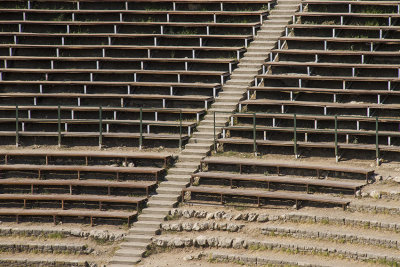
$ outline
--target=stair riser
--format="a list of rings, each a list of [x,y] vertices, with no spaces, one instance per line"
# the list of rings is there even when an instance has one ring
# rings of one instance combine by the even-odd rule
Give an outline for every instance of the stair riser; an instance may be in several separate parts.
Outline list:
[[[149,203],[148,206],[151,207],[158,207],[167,208],[171,208],[177,205],[177,203],[175,203],[175,205],[166,204],[162,203]]]
[[[137,253],[133,252],[129,254],[123,253],[119,253],[118,251],[113,255],[121,257],[142,257],[144,253]]]

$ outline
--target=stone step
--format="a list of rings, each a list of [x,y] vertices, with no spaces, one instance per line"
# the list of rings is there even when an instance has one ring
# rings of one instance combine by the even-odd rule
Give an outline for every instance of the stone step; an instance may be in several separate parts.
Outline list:
[[[147,249],[136,249],[124,248],[116,251],[114,255],[117,256],[122,257],[120,258],[125,257],[128,259],[136,257],[142,257],[144,254],[146,250]],[[113,259],[114,261],[114,258]]]
[[[227,103],[238,104],[236,103],[240,100],[240,96],[236,97],[227,95],[227,96],[222,97],[220,96],[218,97],[216,102],[213,105],[219,104],[219,102],[224,103],[229,102]]]
[[[195,136],[195,137],[204,138],[208,138],[212,140],[213,140],[214,136],[213,132],[197,132]]]
[[[148,207],[163,207],[165,208],[170,207],[168,208],[175,207],[177,204],[177,202],[173,201],[149,201],[147,204]]]
[[[149,226],[150,227],[160,227],[161,223],[157,221],[150,221],[144,220],[140,220],[134,223],[135,228],[136,227],[143,227],[145,228]]]
[[[167,194],[179,194],[182,190],[184,188],[188,186],[184,186],[180,188],[163,187],[158,187],[156,191],[157,193],[161,195],[162,193],[162,195]],[[155,197],[154,199],[156,199]]]
[[[142,235],[132,234],[128,234],[125,238],[126,241],[131,242],[151,242],[153,235]]]
[[[240,61],[240,63],[238,65],[241,67],[243,63],[250,64],[255,64],[260,65],[265,62],[265,59],[253,58],[242,58]]]
[[[129,233],[134,234],[154,235],[156,235],[160,233],[160,227],[151,227],[147,228],[135,226],[129,230]]]
[[[270,19],[266,21],[266,23],[262,24],[264,25],[260,27],[261,30],[266,29],[268,29],[269,25],[279,25],[286,26],[288,22],[288,19],[281,19],[275,18],[277,19]]]
[[[196,162],[200,160],[204,156],[194,155],[180,155],[179,157],[181,161],[190,162]],[[207,143],[208,139],[198,138],[193,137],[189,139],[189,143]],[[167,179],[170,180],[172,179]]]
[[[267,53],[268,52],[263,53],[259,52],[246,52],[245,55],[247,56],[260,57],[265,58],[267,57],[269,52]],[[239,80],[235,83],[238,84],[249,84],[249,81],[247,80]]]
[[[168,170],[168,174],[183,174],[181,175],[191,174],[193,171],[193,169],[179,168],[172,168]]]
[[[239,97],[244,95],[244,93],[243,92],[239,92],[235,91],[234,92],[224,91],[225,92],[221,92],[219,95],[220,97],[231,96]]]
[[[195,154],[197,155],[204,154],[208,153],[208,149],[184,149],[182,152],[182,154]]]
[[[141,260],[141,256],[139,257],[130,256],[132,257],[126,257],[114,256],[111,261],[106,265],[109,267],[119,267],[132,266],[140,262]]]
[[[282,20],[292,21],[293,18],[292,15],[282,15],[274,14],[276,15],[271,14],[268,16],[268,20],[279,20],[284,21]]]
[[[211,142],[213,142],[213,139],[205,138],[197,138],[193,137],[189,139],[189,143],[208,144]],[[196,162],[198,160],[202,157],[199,157],[199,159],[196,158]],[[194,156],[190,156],[188,157],[192,157]]]
[[[143,209],[141,215],[146,214],[168,214],[170,210],[170,208],[149,208],[151,207]],[[169,181],[166,182],[162,183],[164,184],[169,183],[173,183]],[[173,182],[176,183],[178,182]]]
[[[168,188],[181,189],[185,187],[186,187],[187,183],[185,182],[173,181],[169,180],[162,183],[162,185],[163,188]],[[161,186],[160,184],[160,186],[159,189]]]
[[[295,11],[291,10],[272,10],[270,14],[275,15],[275,14],[282,15],[290,15],[294,14]]]
[[[171,194],[174,193],[170,191],[174,191],[174,189],[168,188],[166,190],[168,193],[169,194],[160,192],[160,188],[157,188],[156,190],[158,194],[157,195],[153,195],[152,198],[153,200],[168,201],[177,201],[178,199],[178,198],[177,194]],[[180,190],[176,191],[179,192]],[[161,191],[163,191],[162,189]]]
[[[267,48],[269,49],[274,46],[276,42],[274,41],[254,41],[252,44],[251,48],[250,48],[246,51],[249,51],[249,49],[256,48],[263,48],[267,49]],[[241,68],[236,69],[239,71],[240,69]]]
[[[185,149],[203,149],[208,150],[210,149],[210,145],[206,144],[187,144],[185,147]],[[208,126],[206,125],[201,126],[207,128]],[[187,162],[185,163],[181,163],[183,164],[187,164]]]
[[[190,168],[194,168],[198,165],[196,163],[190,162],[191,163],[187,162],[179,162],[175,164],[175,167],[179,168],[183,168],[187,167]],[[203,148],[199,146],[190,148],[190,146],[189,148],[187,144],[185,147],[185,149],[208,149],[208,147],[205,147]]]
[[[250,80],[245,79],[247,80],[243,80],[235,79],[234,80],[230,80],[231,84],[241,85],[242,86],[246,87],[250,85],[252,83],[248,81]]]
[[[120,244],[121,249],[122,248],[137,249],[147,249],[149,246],[150,245],[149,242],[124,242]]]

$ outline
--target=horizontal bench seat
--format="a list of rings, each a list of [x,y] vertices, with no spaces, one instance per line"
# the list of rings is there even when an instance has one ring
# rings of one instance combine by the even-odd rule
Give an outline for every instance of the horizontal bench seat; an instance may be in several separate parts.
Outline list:
[[[11,165],[0,165],[0,171],[15,171],[19,172],[24,171],[37,171],[39,180],[41,177],[41,173],[45,171],[61,171],[76,172],[78,181],[81,177],[81,173],[84,172],[116,173],[117,177],[117,181],[120,173],[150,174],[154,176],[157,182],[159,176],[164,170],[164,168],[148,167],[123,167],[101,166],[92,166],[70,165],[40,165],[18,164]]]
[[[396,51],[361,51],[339,50],[335,50],[305,49],[273,49],[272,52],[274,54],[290,54],[313,55],[329,55],[336,56],[364,56],[395,57],[400,56],[400,52]]]
[[[242,173],[242,166],[253,166],[276,167],[278,176],[280,173],[280,169],[284,168],[295,169],[301,169],[316,170],[317,177],[320,178],[320,171],[329,171],[342,172],[356,174],[360,174],[365,176],[367,181],[370,176],[374,174],[374,170],[372,169],[356,167],[340,166],[336,165],[304,163],[305,162],[297,162],[269,160],[249,160],[243,159],[221,158],[217,158],[209,157],[201,160],[200,170],[202,171],[206,164],[210,164],[233,165],[238,165],[239,167],[240,173]]]
[[[182,134],[159,134],[149,133],[151,134],[143,133],[141,136],[140,133],[106,132],[98,133],[100,132],[67,132],[63,131],[59,132],[27,131],[18,131],[18,138],[25,137],[51,137],[72,138],[76,139],[85,138],[95,138],[99,140],[100,136],[104,139],[112,138],[116,139],[120,138],[131,139],[138,139],[142,138],[144,140],[159,140],[180,141],[178,140],[186,141],[190,138],[188,135]],[[5,137],[16,137],[17,134],[16,131],[0,131],[0,136]],[[119,172],[116,172],[117,176]]]
[[[296,208],[299,208],[299,202],[303,201],[339,205],[344,209],[351,202],[347,200],[334,197],[318,196],[307,194],[294,193],[284,192],[271,192],[260,190],[251,190],[247,189],[245,190],[220,188],[199,186],[193,187],[183,188],[182,195],[182,200],[185,192],[195,193],[211,194],[220,196],[221,200],[221,204],[225,204],[224,196],[234,196],[249,197],[253,197],[257,199],[257,206],[260,207],[261,205],[260,199],[267,199],[290,200],[295,201],[296,205]]]
[[[269,190],[271,183],[282,184],[301,185],[306,186],[307,194],[309,191],[309,186],[326,187],[330,188],[349,189],[355,192],[365,185],[365,183],[359,182],[331,181],[333,180],[306,179],[302,178],[279,176],[270,176],[254,174],[234,174],[230,173],[210,172],[200,172],[191,175],[191,185],[193,185],[194,178],[207,179],[226,180],[230,180],[231,189],[233,186],[233,181],[238,181],[259,182],[266,183]]]
[[[197,123],[193,122],[181,121],[183,122],[175,121],[156,121],[142,120],[142,122],[139,120],[114,120],[102,119],[101,121],[102,125],[105,125],[107,130],[105,132],[110,132],[109,127],[111,125],[119,126],[122,125],[131,125],[142,126],[147,128],[147,134],[150,134],[150,127],[178,127],[187,128],[187,135],[190,136]],[[25,130],[26,124],[56,124],[60,123],[60,128],[62,125],[62,131],[68,131],[72,132],[74,131],[68,130],[68,126],[75,125],[99,125],[100,120],[96,119],[43,119],[38,118],[36,119],[23,118],[19,117],[18,122],[24,125],[21,130],[21,132],[27,131]],[[0,124],[5,123],[16,123],[17,120],[14,118],[0,118]]]
[[[119,61],[128,62],[165,62],[178,63],[182,62],[199,63],[209,63],[230,64],[228,63],[234,64],[239,62],[235,59],[226,58],[163,58],[134,58],[128,57],[130,58],[112,57],[69,57],[65,56],[59,57],[54,57],[32,56],[0,56],[0,60],[13,61],[35,60],[52,61],[97,61],[104,62],[102,61],[113,62],[121,62]]]
[[[12,9],[8,9],[0,8],[0,13],[6,12],[9,13],[18,13],[22,12],[31,13],[52,13],[61,14],[65,13],[86,14],[110,14],[114,13],[121,14],[143,14],[147,15],[158,14],[165,14],[192,15],[217,15],[248,16],[266,14],[269,12],[267,10],[263,10],[245,11],[247,10],[234,11],[202,10],[203,11],[181,10],[123,10],[125,9],[117,10],[107,10],[95,9],[97,10],[82,9],[78,10],[74,9],[69,10],[65,9],[28,9],[24,8]]]
[[[296,114],[296,119],[309,120],[335,120],[335,115],[318,115],[300,114]],[[255,113],[256,119],[257,118],[267,118],[288,119],[293,119],[294,114],[270,113]],[[357,116],[352,116],[337,116],[337,121],[360,121],[375,122],[377,118],[373,117]],[[231,115],[232,117],[243,118],[254,118],[254,113],[236,113]],[[378,120],[380,122],[400,122],[400,118],[384,117],[379,117]]]
[[[304,93],[323,94],[350,94],[363,95],[361,94],[370,95],[375,95],[379,94],[386,95],[400,95],[400,91],[377,90],[371,89],[373,90],[361,89],[344,89],[346,90],[341,89],[319,88],[309,88],[301,87],[303,88],[293,87],[267,87],[261,86],[257,87],[248,87],[248,91],[254,92],[259,91],[264,91],[269,92],[267,91],[276,92],[276,91],[283,92],[300,92]]]
[[[5,201],[10,200],[24,200],[24,208],[26,208],[26,201],[61,201],[61,209],[64,209],[64,205],[66,201],[81,202],[98,202],[100,211],[102,208],[102,203],[116,203],[135,204],[137,210],[139,210],[139,205],[148,199],[145,197],[136,197],[114,196],[87,195],[80,195],[58,194],[0,194],[0,199]]]
[[[64,186],[69,187],[70,194],[73,195],[73,187],[89,187],[108,188],[108,195],[111,195],[111,188],[118,188],[141,189],[145,190],[146,197],[149,197],[149,193],[150,189],[155,187],[158,184],[154,182],[117,182],[97,180],[64,180],[50,179],[46,180],[30,179],[26,179],[11,178],[7,179],[0,179],[0,186],[6,186],[4,185],[13,186],[31,186],[31,194],[35,193],[34,187],[41,186]]]
[[[385,30],[398,31],[400,30],[400,26],[374,26],[354,25],[329,25],[323,24],[325,25],[319,24],[291,24],[287,26],[287,27],[291,29],[317,29],[315,28],[322,29],[339,29],[344,30],[342,29],[361,30],[367,30],[374,31]]]
[[[143,50],[175,50],[173,51],[182,50],[217,51],[243,51],[246,49],[243,47],[225,47],[203,46],[178,46],[174,45],[168,46],[140,46],[118,45],[63,45],[65,46],[57,45],[46,45],[24,44],[0,44],[0,48],[11,48],[15,49],[22,48],[29,48],[36,49],[40,48],[64,49],[108,49]]]
[[[317,68],[344,68],[342,69],[349,68],[354,68],[355,70],[360,69],[393,69],[397,70],[400,69],[400,66],[395,64],[363,64],[355,63],[357,64],[345,63],[336,63],[314,62],[306,62],[286,61],[279,61],[275,62],[267,62],[263,64],[266,66],[283,66],[281,67],[289,66],[293,66],[297,67],[302,66],[306,68],[308,67]]]
[[[163,95],[135,94],[86,94],[64,93],[42,93],[44,94],[36,93],[32,94],[28,93],[0,93],[0,99],[10,99],[27,98],[32,99],[32,104],[35,105],[37,104],[37,99],[44,98],[74,99],[77,101],[77,106],[81,106],[81,99],[121,99],[121,107],[124,107],[124,100],[126,99],[155,100],[161,100],[162,108],[166,108],[166,101],[200,102],[204,102],[204,109],[207,110],[209,106],[209,104],[213,101],[213,97],[207,96],[190,96],[168,95]]]
[[[329,108],[352,109],[389,109],[396,110],[400,109],[400,104],[383,104],[361,103],[343,103],[325,102],[303,101],[277,100],[261,99],[256,99],[254,100],[245,100],[240,102],[240,105],[266,105],[301,106],[318,107],[325,108]],[[366,117],[369,117],[368,113]],[[239,106],[239,111],[241,110]]]
[[[263,74],[256,77],[259,79],[296,79],[313,80],[336,81],[366,81],[370,82],[375,81],[385,81],[400,82],[400,77],[381,77],[383,76],[369,77],[347,76],[324,76],[320,75],[316,76],[304,74]]]
[[[175,114],[179,115],[180,113],[188,115],[196,115],[196,121],[199,122],[200,116],[205,113],[205,109],[199,108],[183,108],[179,109],[173,108],[147,108],[121,107],[113,107],[107,106],[102,108],[102,112],[112,112],[116,121],[117,115],[122,113],[126,113],[130,114],[133,113],[140,114],[141,109],[143,114],[149,113],[154,114],[154,121],[159,121],[158,117],[160,113],[161,114]],[[67,111],[71,113],[71,119],[75,119],[77,113],[99,113],[99,107],[91,106],[69,106],[60,106],[60,111]],[[58,111],[58,106],[40,105],[20,105],[18,107],[19,111],[26,111],[28,114],[28,118],[32,117],[31,115],[32,111],[38,112],[51,111]],[[0,111],[16,111],[16,106],[0,105]]]
[[[156,153],[148,152],[145,153],[141,152],[132,152],[120,151],[116,152],[104,151],[81,151],[77,150],[71,151],[67,150],[63,151],[45,150],[41,150],[37,149],[33,150],[23,148],[23,150],[0,150],[0,156],[4,156],[4,162],[7,166],[9,157],[44,157],[47,166],[50,158],[64,157],[73,158],[84,158],[86,165],[89,165],[89,159],[96,158],[116,158],[124,160],[125,162],[129,159],[138,159],[159,160],[163,161],[163,167],[166,168],[172,159],[172,155],[160,152]]]
[[[353,12],[349,13],[339,12],[333,12],[329,11],[327,12],[298,12],[297,11],[296,16],[305,17],[339,17],[343,16],[344,17],[365,18],[390,18],[388,17],[395,18],[399,18],[400,14],[394,13],[363,13]],[[373,2],[376,3],[378,2]]]
[[[345,150],[376,151],[376,144],[364,144],[338,143],[336,148]],[[297,141],[297,148],[318,148],[335,149],[335,142],[311,142]],[[256,140],[256,146],[264,146],[287,147],[294,147],[294,141],[269,140]],[[222,138],[217,140],[221,144],[246,145],[254,145],[254,139],[238,138]],[[379,145],[379,150],[383,152],[400,152],[400,146]]]
[[[26,209],[4,208],[0,208],[0,216],[16,216],[16,222],[19,223],[20,217],[27,216],[41,216],[39,217],[48,216],[53,217],[54,224],[57,224],[57,218],[68,217],[89,217],[91,226],[94,226],[94,218],[107,218],[126,219],[129,226],[131,223],[133,218],[137,216],[137,212],[110,211],[103,211],[81,210],[69,210],[47,209]]]
[[[329,0],[329,4],[336,5],[354,5],[367,6],[371,5],[382,6],[397,6],[400,2],[400,1],[364,1],[344,0]],[[321,4],[326,5],[326,0],[307,0],[302,3],[306,4]]]
[[[337,135],[359,135],[372,136],[376,136],[376,131],[370,130],[361,130],[341,129],[337,129]],[[276,127],[256,125],[255,131],[278,132],[294,132],[294,127]],[[333,134],[335,133],[334,129],[320,129],[308,128],[296,127],[296,132],[300,133],[329,134]],[[253,131],[254,127],[251,125],[239,125],[235,126],[231,126],[223,127],[223,130],[228,131]],[[380,130],[378,133],[379,136],[385,136],[398,137],[400,136],[400,132],[388,131]]]

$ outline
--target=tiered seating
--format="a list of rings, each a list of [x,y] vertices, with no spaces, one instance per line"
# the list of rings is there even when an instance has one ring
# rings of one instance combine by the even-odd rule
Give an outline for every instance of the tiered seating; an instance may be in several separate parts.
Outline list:
[[[233,115],[231,126],[224,128],[224,138],[218,141],[222,144],[237,144],[274,147],[293,147],[306,148],[312,151],[324,148],[334,150],[338,159],[345,150],[354,152],[364,151],[369,153],[352,153],[351,157],[365,154],[369,157],[382,158],[381,151],[389,159],[395,159],[400,151],[399,143],[400,101],[398,89],[400,84],[399,51],[399,1],[306,1],[292,24],[287,27],[286,36],[280,38],[278,46],[270,55],[270,61],[265,63],[264,72],[255,78],[255,85],[248,89],[247,99],[240,102],[239,111],[246,112]]]
[[[14,150],[0,151],[1,159],[0,171],[1,175],[0,184],[0,216],[16,216],[18,222],[21,216],[37,217],[48,216],[52,217],[55,223],[57,218],[70,217],[88,217],[93,225],[93,218],[124,219],[128,219],[128,224],[146,203],[147,199],[157,186],[158,181],[163,178],[166,169],[172,162],[171,156],[164,154],[145,153],[105,152],[58,151],[52,152],[40,150],[27,150]],[[19,208],[23,208],[22,212]]]
[[[94,2],[89,0],[77,1],[48,0],[26,1],[13,0],[0,2],[0,110],[7,110],[0,118],[1,132],[5,144],[21,143],[28,144],[47,142],[71,145],[95,145],[99,138],[99,145],[151,145],[176,146],[178,140],[187,141],[201,116],[207,109],[236,65],[271,8],[274,2],[257,0],[244,2],[235,0],[169,1],[156,2],[139,0]]]
[[[244,198],[250,202],[256,200],[257,207],[266,204],[268,200],[294,201],[298,209],[301,202],[319,203],[331,205],[341,205],[344,209],[349,202],[348,200],[326,195],[309,194],[312,187],[313,191],[321,189],[325,192],[347,193],[351,192],[354,194],[364,186],[373,175],[374,171],[361,168],[353,168],[338,166],[321,165],[302,163],[256,160],[249,160],[225,158],[207,158],[201,161],[201,168],[200,172],[192,174],[191,184],[192,186],[183,190],[185,192],[191,192],[191,201],[201,200],[212,201],[216,199],[222,204],[229,202],[238,202],[247,201],[240,198]],[[294,191],[302,190],[303,187],[307,194],[301,193],[286,192],[287,190]],[[360,182],[355,179],[366,178],[366,182]],[[299,176],[308,176],[311,175],[317,178],[304,178]],[[227,184],[230,188],[220,187]],[[271,188],[279,191],[271,192]],[[194,184],[195,178],[200,179]],[[234,174],[230,171],[238,171]],[[326,179],[320,179],[322,175]],[[224,183],[228,180],[228,184]],[[346,179],[346,181],[340,179]]]

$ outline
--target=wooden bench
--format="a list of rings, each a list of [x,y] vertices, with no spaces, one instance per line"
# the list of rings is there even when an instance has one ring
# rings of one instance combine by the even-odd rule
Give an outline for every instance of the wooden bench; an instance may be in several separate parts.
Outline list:
[[[193,187],[185,188],[182,191],[182,201],[184,201],[184,196],[185,192],[207,194],[216,195],[220,196],[220,202],[222,206],[225,203],[224,196],[249,197],[257,199],[257,206],[260,207],[262,206],[261,201],[262,199],[275,200],[289,200],[294,201],[298,210],[300,202],[304,201],[309,202],[313,202],[325,204],[329,204],[340,205],[345,210],[350,201],[343,199],[332,197],[326,197],[318,196],[307,194],[294,193],[284,192],[270,192],[262,190],[247,190],[231,189],[197,186]]]
[[[64,186],[68,187],[71,195],[73,194],[73,187],[94,187],[107,188],[108,195],[111,195],[111,188],[119,188],[140,189],[144,189],[146,193],[146,196],[148,199],[150,190],[158,184],[154,182],[119,182],[96,180],[61,180],[53,179],[45,180],[8,178],[10,179],[0,179],[0,186],[6,186],[4,185],[13,186],[31,186],[31,194],[34,194],[34,187],[43,186]]]
[[[254,100],[244,100],[239,103],[239,112],[241,112],[243,105],[255,105],[267,107],[268,106],[280,106],[282,113],[284,113],[285,106],[313,107],[323,109],[323,114],[328,116],[328,108],[337,109],[349,109],[347,110],[356,109],[366,109],[366,116],[370,118],[371,110],[400,110],[400,104],[389,104],[357,103],[349,103],[327,102],[301,101],[281,100],[259,99]]]
[[[236,126],[223,127],[222,138],[226,138],[226,131],[246,132],[251,133],[255,130],[257,132],[264,132],[264,140],[268,140],[266,139],[267,133],[271,133],[275,132],[280,133],[294,133],[294,128],[290,127],[256,126],[255,128],[251,125],[242,125]],[[375,138],[377,134],[375,130],[361,130],[341,129],[337,129],[336,133],[339,136],[346,136],[346,144],[349,144],[349,136],[365,136],[374,137],[372,143],[376,145],[376,140]],[[305,135],[304,142],[309,142],[309,137],[311,134],[316,135],[331,135],[333,140],[335,133],[335,129],[318,129],[310,128],[296,127],[296,133],[300,133]],[[400,137],[400,132],[396,131],[389,131],[381,130],[378,132],[378,136],[388,137],[388,146],[393,145],[391,139],[393,137]]]
[[[335,142],[311,142],[297,141],[296,145],[299,148],[313,148],[336,149]],[[338,149],[352,150],[365,151],[376,151],[376,144],[354,144],[338,143],[337,146]],[[256,140],[256,146],[264,146],[287,147],[294,147],[294,141],[269,140]],[[222,144],[245,145],[254,145],[254,139],[240,138],[241,139],[233,138],[218,139],[218,143]],[[391,145],[379,145],[379,151],[387,152],[391,152],[400,153],[400,147]]]
[[[364,176],[367,182],[374,173],[374,170],[362,168],[341,166],[327,165],[321,165],[305,163],[276,161],[258,160],[229,159],[206,158],[201,161],[200,170],[203,171],[204,165],[211,164],[231,165],[235,165],[239,166],[239,173],[242,174],[242,166],[247,166],[276,167],[276,172],[279,176],[281,168],[296,169],[300,169],[315,170],[319,180],[321,171],[328,171],[341,172],[355,174],[359,174]]]
[[[273,49],[271,58],[275,55],[308,55],[314,57],[316,63],[319,61],[320,56],[331,56],[337,58],[337,56],[360,56],[360,63],[363,64],[365,63],[365,57],[371,57],[369,56],[387,58],[396,57],[400,56],[400,52],[396,51],[356,51],[344,50],[346,51],[340,50],[324,50],[294,49]]]
[[[88,166],[89,164],[89,159],[94,158],[116,158],[124,160],[126,164],[128,159],[130,160],[134,159],[138,160],[142,159],[157,160],[161,160],[163,163],[163,168],[166,168],[170,163],[173,157],[169,154],[161,153],[151,153],[129,152],[115,152],[103,151],[99,152],[91,151],[58,151],[34,150],[24,149],[22,150],[0,150],[0,155],[4,157],[4,164],[9,164],[9,157],[27,157],[31,156],[38,157],[44,157],[46,166],[47,164],[48,166],[50,158],[55,159],[63,157],[74,158],[85,158],[85,165]]]
[[[58,194],[0,194],[0,200],[8,201],[9,200],[23,200],[23,207],[25,210],[27,201],[61,201],[61,209],[64,210],[65,202],[69,201],[74,202],[99,202],[99,210],[102,210],[102,203],[114,203],[135,204],[138,211],[139,209],[139,205],[148,199],[145,197],[136,197],[114,196],[86,195],[80,195]]]
[[[163,168],[149,167],[123,167],[101,166],[92,166],[70,165],[38,165],[16,164],[11,165],[0,165],[0,171],[15,171],[19,172],[24,171],[37,171],[38,175],[37,179],[41,179],[41,173],[45,171],[61,171],[76,172],[78,181],[81,177],[81,172],[91,172],[112,173],[116,173],[116,180],[119,181],[119,173],[149,174],[153,175],[157,183],[160,175],[164,170]]]
[[[146,94],[111,94],[107,93],[101,94],[92,94],[70,93],[44,93],[40,94],[34,93],[0,93],[0,99],[19,98],[27,98],[32,99],[32,104],[36,106],[38,99],[43,98],[47,98],[76,99],[77,106],[81,106],[81,99],[116,99],[121,102],[121,107],[124,107],[124,99],[150,100],[160,100],[161,102],[162,108],[167,108],[167,101],[199,102],[204,103],[204,109],[207,110],[214,97],[209,96],[200,96],[190,95],[186,96],[172,95]]]
[[[70,10],[62,9],[64,10],[40,9],[0,9],[0,13],[21,13],[21,17],[17,20],[29,20],[29,15],[34,14],[62,14],[69,15],[72,21],[82,21],[81,17],[85,15],[98,14],[103,16],[112,15],[117,15],[114,21],[125,22],[124,15],[165,15],[165,21],[169,22],[173,19],[175,15],[202,16],[213,16],[214,23],[218,23],[217,22],[218,17],[223,16],[229,16],[233,17],[238,16],[255,16],[259,17],[260,23],[263,23],[264,18],[269,14],[269,11],[262,10],[258,11],[203,11],[181,10],[86,10],[76,10],[72,9]],[[25,16],[22,16],[22,13],[25,13]]]
[[[142,111],[143,114],[149,113],[154,114],[154,121],[159,121],[159,114],[175,114],[179,115],[181,113],[187,115],[196,115],[196,121],[199,122],[200,120],[200,116],[205,113],[205,109],[185,108],[181,109],[169,108],[143,108]],[[71,113],[70,119],[75,119],[78,114],[94,113],[99,114],[99,107],[87,106],[60,106],[60,111],[67,111]],[[41,105],[31,106],[23,105],[18,107],[19,111],[23,111],[27,112],[27,117],[32,119],[32,112],[39,112],[43,113],[46,111],[52,111],[58,112],[58,106],[47,106]],[[136,115],[140,114],[140,108],[126,107],[102,107],[103,112],[111,112],[113,115],[115,121],[118,115],[126,113],[130,115],[136,114]],[[0,105],[0,111],[8,111],[15,112],[16,108],[15,106],[8,106]],[[41,116],[36,117],[41,119]]]
[[[268,185],[267,186],[268,190],[270,189],[270,184],[280,184],[301,185],[306,186],[306,192],[309,193],[309,186],[343,189],[348,189],[353,190],[355,196],[357,190],[360,190],[366,183],[357,182],[352,182],[334,181],[328,180],[306,179],[291,177],[274,176],[270,176],[254,174],[234,174],[230,173],[210,172],[200,172],[191,175],[191,179],[190,184],[193,185],[194,178],[206,179],[223,180],[228,180],[230,183],[230,187],[233,188],[233,181],[239,181],[256,182]]]
[[[180,122],[172,121],[160,121],[142,120],[142,122],[139,120],[114,120],[102,119],[101,123],[106,126],[106,133],[113,132],[108,128],[113,125],[117,126],[126,125],[134,125],[139,126],[141,125],[147,129],[147,134],[150,134],[151,127],[172,127],[176,128],[181,126],[187,129],[187,136],[191,136],[192,130],[196,127],[197,123],[184,121]],[[71,131],[67,126],[76,125],[99,125],[100,121],[99,119],[60,119],[58,122],[58,119],[35,119],[23,118],[19,117],[18,122],[22,124],[21,130],[22,132],[26,131],[26,125],[33,124],[46,124],[55,125],[60,123],[61,131],[65,132],[69,131],[73,132],[74,130]],[[16,118],[0,118],[0,124],[16,123]]]
[[[11,31],[13,32],[1,32],[0,37],[7,37],[12,38],[14,44],[19,44],[19,37],[34,37],[35,39],[46,38],[57,38],[60,45],[67,44],[73,40],[79,38],[99,38],[110,46],[118,40],[128,39],[135,44],[139,45],[146,41],[152,43],[156,46],[160,41],[167,40],[174,40],[177,42],[183,39],[198,39],[200,47],[205,46],[208,40],[229,40],[234,41],[236,40],[244,42],[244,47],[248,47],[249,43],[255,38],[251,35],[241,34],[226,34],[222,35],[218,34],[208,34],[210,35],[202,34],[171,34],[149,33],[132,33],[128,34],[120,33],[84,33],[86,34],[78,33],[41,33],[19,32]]]
[[[236,53],[237,60],[239,60],[241,53],[247,50],[243,47],[228,47],[196,46],[145,46],[111,45],[63,45],[39,45],[31,44],[27,45],[21,44],[0,44],[0,49],[4,48],[8,49],[8,56],[13,56],[13,49],[46,49],[47,52],[51,51],[54,55],[59,57],[62,51],[69,50],[98,50],[102,57],[108,57],[107,51],[115,49],[126,51],[129,50],[138,51],[143,50],[147,53],[147,57],[151,59],[151,52],[158,51],[187,51],[191,52],[192,58],[196,58],[196,52],[200,51],[227,52],[232,52]]]
[[[57,224],[57,218],[68,217],[89,217],[91,226],[93,226],[94,222],[94,218],[109,218],[126,219],[129,227],[133,219],[131,218],[137,217],[137,212],[108,211],[102,211],[80,210],[68,210],[46,209],[26,209],[4,208],[0,208],[0,216],[16,216],[16,222],[19,223],[19,219],[23,216],[38,216],[42,217],[45,216],[49,216],[53,217],[54,224]]]

